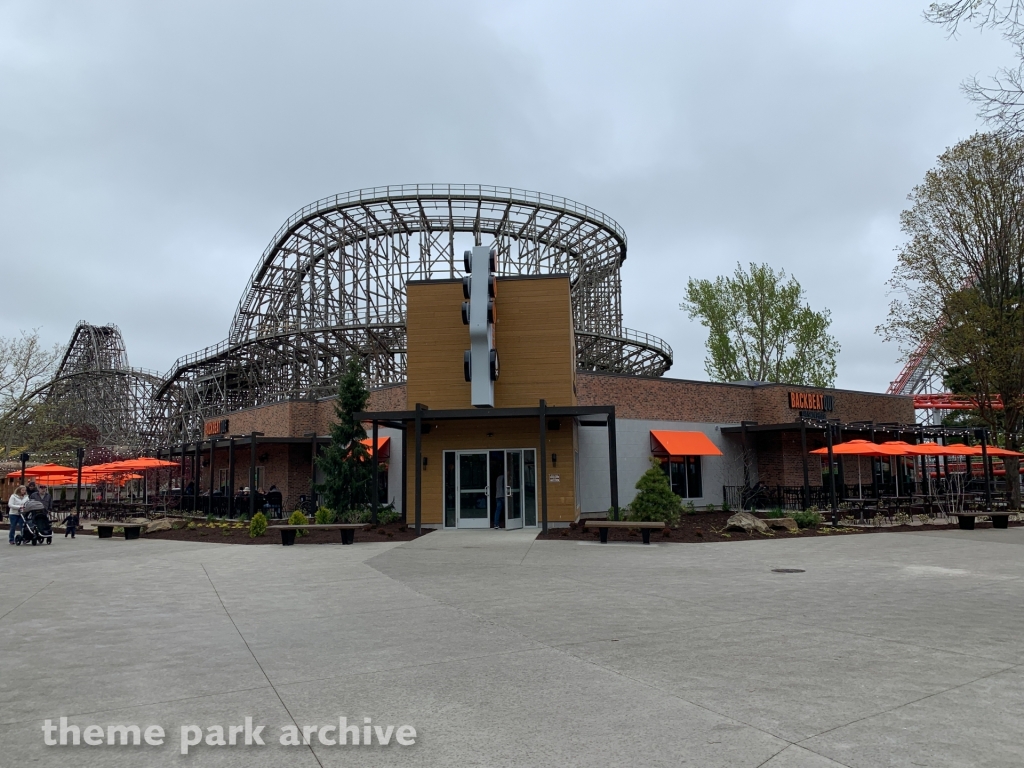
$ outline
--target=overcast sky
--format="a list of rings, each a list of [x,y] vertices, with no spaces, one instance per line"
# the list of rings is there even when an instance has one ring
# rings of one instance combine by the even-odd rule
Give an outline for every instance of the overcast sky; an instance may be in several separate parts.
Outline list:
[[[899,370],[897,349],[874,335],[891,299],[886,293],[906,195],[945,148],[982,127],[958,88],[963,77],[1012,63],[1011,52],[997,37],[968,31],[955,41],[920,18],[926,0],[667,2],[298,2],[0,2],[0,263],[3,273],[2,335],[37,326],[47,341],[66,343],[77,320],[120,325],[133,365],[165,371],[177,356],[222,340],[253,267],[273,234],[291,213],[318,198],[367,186],[424,182],[485,183],[563,195],[602,210],[626,228],[630,246],[623,274],[625,325],[666,338],[676,353],[670,377],[704,379],[704,329],[678,309],[688,278],[729,273],[738,262],[765,262],[798,276],[814,309],[830,308],[841,347],[838,386],[882,391]]]

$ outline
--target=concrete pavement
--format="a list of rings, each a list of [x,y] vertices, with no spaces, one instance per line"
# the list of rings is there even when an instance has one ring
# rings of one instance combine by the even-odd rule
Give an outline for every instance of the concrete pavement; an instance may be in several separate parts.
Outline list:
[[[824,768],[828,766],[1019,766],[1024,764],[1024,610],[1024,529],[885,534],[780,541],[604,546],[589,543],[536,541],[530,532],[437,532],[411,543],[281,547],[59,538],[50,547],[0,549],[0,766],[355,766],[763,766],[767,768]],[[282,726],[335,724],[343,715],[350,724],[413,725],[418,733],[414,746],[343,746],[278,744]],[[76,725],[159,724],[167,731],[164,746],[44,746],[41,724],[63,716]],[[180,726],[240,725],[246,716],[264,727],[265,746],[196,746],[180,755]],[[774,573],[776,568],[803,568],[804,573]]]

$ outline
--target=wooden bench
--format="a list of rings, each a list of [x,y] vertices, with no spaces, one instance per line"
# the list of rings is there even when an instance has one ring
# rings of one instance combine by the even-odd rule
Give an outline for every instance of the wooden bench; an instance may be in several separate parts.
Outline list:
[[[621,521],[593,520],[589,520],[585,522],[584,527],[589,529],[597,528],[599,530],[601,543],[607,543],[608,539],[608,532],[610,528],[640,529],[642,537],[643,544],[650,544],[650,535],[652,530],[660,529],[664,529],[666,523],[662,522],[643,522]]]
[[[975,530],[975,519],[980,516],[987,516],[991,517],[992,527],[1000,529],[1008,529],[1009,516],[1010,512],[962,512],[958,513],[950,512],[947,516],[958,517],[958,527],[963,530]]]
[[[98,538],[112,538],[115,527],[123,528],[124,532],[124,537],[126,540],[139,539],[141,530],[146,523],[128,523],[113,521],[97,521],[92,523],[96,528]]]
[[[319,524],[297,525],[286,525],[270,526],[267,530],[280,530],[283,546],[294,545],[297,530],[324,529],[336,529],[341,531],[341,544],[346,545],[354,544],[354,531],[368,527],[366,523],[346,523],[344,524]]]

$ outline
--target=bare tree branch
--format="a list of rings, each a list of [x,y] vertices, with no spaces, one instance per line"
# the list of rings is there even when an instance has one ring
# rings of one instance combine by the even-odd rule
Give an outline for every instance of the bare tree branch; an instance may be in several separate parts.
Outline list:
[[[29,394],[52,377],[63,350],[57,345],[49,349],[42,347],[37,328],[30,331],[22,331],[18,337],[0,337],[0,413],[6,413],[22,404]]]
[[[1018,134],[1024,131],[1024,0],[955,0],[954,2],[932,3],[924,13],[925,20],[947,28],[950,37],[955,37],[963,24],[982,30],[994,30],[1014,46],[1020,64],[1015,68],[1001,68],[986,85],[973,76],[964,81],[962,89],[971,101],[978,105],[978,115],[988,124],[999,130]]]

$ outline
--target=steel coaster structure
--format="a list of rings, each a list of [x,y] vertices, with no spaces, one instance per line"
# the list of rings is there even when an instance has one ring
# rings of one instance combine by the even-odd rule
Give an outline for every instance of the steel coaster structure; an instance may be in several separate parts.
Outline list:
[[[46,405],[46,419],[67,427],[87,427],[96,431],[98,444],[135,454],[157,446],[168,430],[166,406],[154,397],[163,379],[158,372],[130,367],[120,328],[115,325],[96,326],[83,321],[77,324],[53,378],[43,386],[30,393],[20,411],[30,419],[32,404]],[[17,417],[16,412],[7,417]]]
[[[946,393],[942,375],[943,367],[933,352],[933,340],[943,326],[938,322],[931,332],[924,338],[910,355],[900,373],[887,389],[888,394],[908,395],[913,396],[915,409],[920,412],[919,424],[941,424],[943,419],[952,410],[977,410],[981,405],[976,398]],[[983,399],[987,406],[995,410],[1003,410],[1002,396],[995,394]]]
[[[620,269],[626,257],[626,234],[614,220],[589,207],[561,197],[509,188],[477,185],[426,184],[366,188],[316,201],[292,215],[275,234],[256,266],[224,341],[176,360],[155,392],[169,418],[165,445],[198,438],[205,418],[243,408],[295,399],[313,399],[333,395],[347,359],[355,355],[362,363],[372,387],[405,382],[405,288],[407,281],[462,277],[463,260],[456,235],[497,249],[499,275],[569,275],[579,369],[660,377],[672,364],[672,350],[662,339],[622,327]]]

